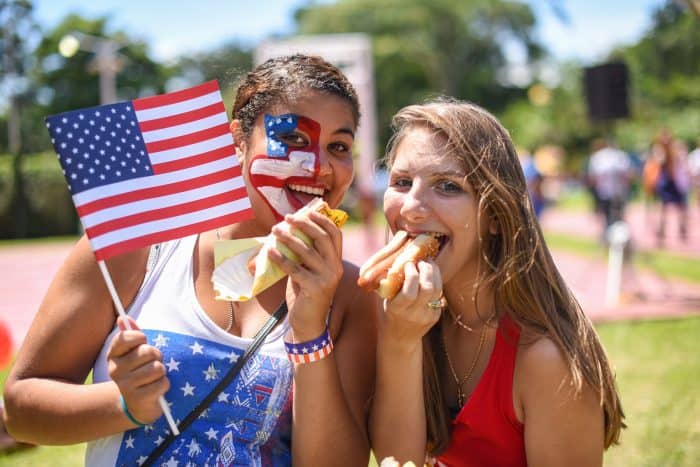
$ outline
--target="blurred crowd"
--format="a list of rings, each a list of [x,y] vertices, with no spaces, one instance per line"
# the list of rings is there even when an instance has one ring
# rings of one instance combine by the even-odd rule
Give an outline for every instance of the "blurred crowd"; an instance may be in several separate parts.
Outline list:
[[[659,245],[662,246],[666,236],[669,210],[674,209],[677,214],[677,231],[681,240],[686,241],[688,237],[688,211],[689,197],[693,191],[700,200],[700,138],[696,143],[695,149],[690,153],[687,144],[683,141],[673,137],[669,131],[663,130],[654,140],[645,159],[642,175],[642,184],[647,200],[657,201],[660,206],[655,231]]]
[[[649,226],[653,231],[659,247],[663,247],[668,235],[677,235],[681,241],[687,241],[689,233],[689,206],[696,205],[700,211],[700,136],[691,150],[686,142],[676,137],[667,129],[662,129],[640,154],[625,151],[618,147],[613,139],[602,138],[594,140],[582,174],[573,178],[582,182],[591,196],[593,209],[600,220],[600,235],[602,243],[606,243],[606,233],[611,225],[620,220],[625,220],[625,208],[632,199],[639,198],[643,201],[650,221]],[[556,200],[568,178],[560,169],[563,152],[553,147],[544,147],[532,154],[519,148],[519,155],[535,212],[539,217],[547,206]]]
[[[674,211],[677,234],[681,241],[686,241],[688,237],[688,214],[689,198],[693,192],[700,195],[700,139],[693,151],[689,152],[688,145],[682,140],[674,137],[667,129],[662,129],[650,143],[647,149],[637,158],[620,149],[610,140],[597,140],[593,142],[586,172],[586,182],[594,201],[595,210],[600,215],[603,232],[613,223],[624,218],[625,206],[635,194],[635,187],[639,188],[649,215],[649,228],[653,228],[659,248],[664,245],[671,217],[670,212]]]

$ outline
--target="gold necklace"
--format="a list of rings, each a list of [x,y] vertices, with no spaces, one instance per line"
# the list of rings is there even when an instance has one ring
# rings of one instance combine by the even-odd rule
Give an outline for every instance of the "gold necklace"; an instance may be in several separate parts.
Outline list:
[[[486,330],[490,322],[490,318],[482,327],[480,334],[479,345],[476,353],[468,371],[461,381],[457,375],[456,371],[451,359],[447,348],[447,344],[444,331],[441,332],[442,342],[444,351],[450,371],[453,377],[457,387],[457,396],[459,407],[462,408],[466,401],[466,396],[462,388],[470,379],[478,362],[485,340],[486,334]]]
[[[463,322],[461,318],[461,313],[459,314],[453,314],[448,307],[448,311],[453,320],[453,322],[469,332],[473,332],[474,330],[473,328]]]

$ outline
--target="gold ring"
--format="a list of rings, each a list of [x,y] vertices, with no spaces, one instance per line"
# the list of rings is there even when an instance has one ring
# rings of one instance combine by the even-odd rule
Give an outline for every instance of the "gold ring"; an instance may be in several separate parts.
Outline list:
[[[440,310],[443,308],[442,299],[439,299],[427,302],[427,305],[430,309],[435,310]]]

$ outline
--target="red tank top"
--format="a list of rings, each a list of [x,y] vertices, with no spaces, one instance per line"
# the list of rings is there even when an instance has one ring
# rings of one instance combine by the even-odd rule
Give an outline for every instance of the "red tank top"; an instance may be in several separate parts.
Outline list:
[[[513,378],[517,348],[521,329],[511,320],[505,316],[500,321],[493,351],[486,369],[472,394],[453,422],[450,443],[446,451],[436,459],[437,465],[450,467],[527,466],[524,442],[524,428],[522,423],[517,420],[513,405]]]

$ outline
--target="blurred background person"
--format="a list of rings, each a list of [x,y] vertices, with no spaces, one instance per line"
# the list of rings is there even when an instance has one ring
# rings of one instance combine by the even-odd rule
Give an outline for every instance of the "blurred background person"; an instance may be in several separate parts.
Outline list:
[[[628,154],[615,146],[609,141],[601,138],[593,141],[592,146],[593,151],[588,162],[588,172],[587,177],[594,195],[598,213],[601,217],[602,230],[601,237],[605,243],[605,235],[607,228],[615,222],[624,219],[624,209],[628,199],[634,171],[632,163]]]
[[[695,194],[697,206],[700,213],[700,137],[697,138],[695,145],[695,149],[688,154],[688,167],[691,180],[691,189]]]
[[[543,188],[544,176],[538,169],[532,156],[528,150],[519,147],[518,155],[525,178],[528,191],[533,207],[535,214],[539,220],[542,212],[546,206],[547,202]]]
[[[664,129],[657,136],[652,146],[650,156],[651,163],[658,164],[656,183],[656,195],[661,204],[656,232],[658,245],[662,246],[665,240],[667,219],[669,207],[675,208],[678,218],[678,235],[683,242],[687,239],[687,196],[690,186],[690,175],[687,160],[687,149],[682,141],[674,139],[668,130]]]

